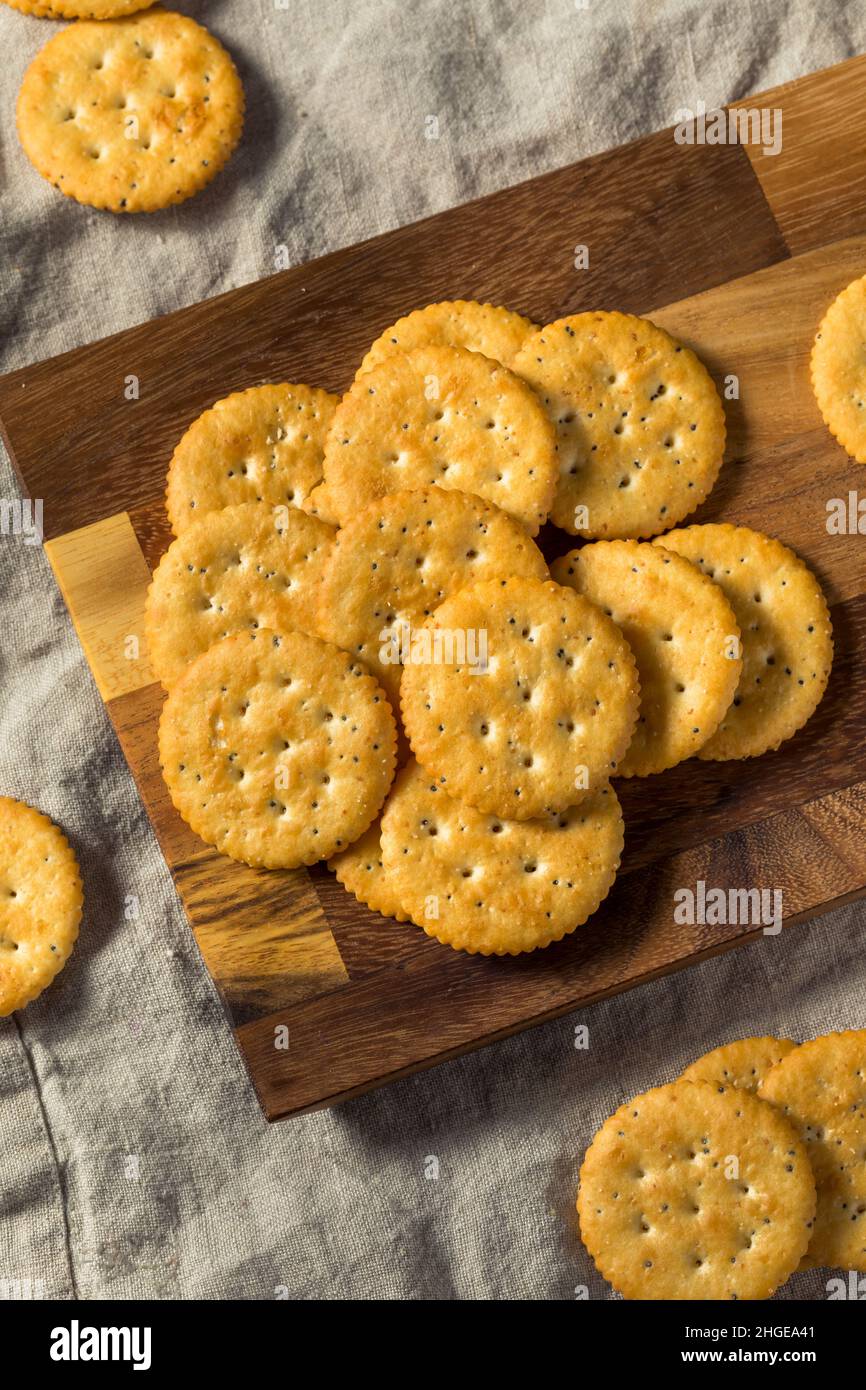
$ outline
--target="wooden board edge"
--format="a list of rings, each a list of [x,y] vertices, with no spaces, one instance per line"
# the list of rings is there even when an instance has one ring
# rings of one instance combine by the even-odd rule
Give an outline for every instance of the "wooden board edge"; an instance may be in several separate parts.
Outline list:
[[[266,1115],[272,1120],[326,1106],[593,1003],[769,934],[755,917],[696,920],[695,926],[676,927],[675,907],[681,887],[705,877],[710,884],[726,856],[733,855],[749,885],[784,885],[784,928],[819,917],[832,908],[866,896],[866,854],[859,831],[866,791],[865,779],[840,793],[833,792],[768,818],[761,825],[708,843],[658,866],[658,877],[645,893],[611,899],[596,919],[596,937],[583,938],[586,950],[571,969],[554,968],[538,981],[530,973],[520,985],[521,961],[511,962],[498,1027],[487,1030],[483,1015],[470,1004],[473,987],[461,959],[450,951],[429,953],[407,961],[384,993],[375,975],[340,991],[329,1018],[302,1006],[238,1029],[235,1034]],[[651,945],[646,929],[671,921],[672,943],[661,951]],[[435,990],[439,1002],[429,1021],[419,1023],[414,1005]],[[285,1060],[280,1062],[273,1044],[275,1027],[288,1028]],[[489,979],[490,962],[471,956],[473,976]],[[831,864],[837,891],[828,898],[821,876]],[[769,846],[770,855],[755,860],[757,846]]]
[[[210,976],[224,997],[232,1027],[292,1005],[325,997],[350,983],[351,979],[331,925],[323,910],[307,868],[284,871],[257,871],[231,860],[203,842],[200,853],[170,868],[190,929]],[[223,903],[214,911],[214,900],[223,882],[228,892]],[[268,875],[262,886],[261,873]]]
[[[215,308],[246,295],[250,296],[261,286],[300,277],[314,268],[323,268],[330,263],[338,264],[349,252],[363,254],[388,238],[422,232],[432,224],[451,214],[469,215],[475,209],[507,196],[524,194],[541,181],[567,177],[594,162],[628,154],[668,136],[672,139],[676,125],[672,124],[648,131],[629,140],[593,151],[576,160],[443,208],[407,223],[401,223],[287,269],[277,271],[192,304],[182,306],[47,358],[40,359],[0,375],[0,429],[8,450],[9,441],[2,424],[2,404],[4,396],[25,388],[27,372],[52,365],[59,368],[79,355],[83,356],[96,347],[122,343],[132,335],[154,324],[166,325],[192,313],[203,305]],[[748,157],[746,161],[760,191],[760,182]],[[759,102],[768,93],[756,93],[749,101]],[[817,74],[807,74],[793,80],[793,85]],[[827,73],[834,71],[839,64],[817,71]],[[784,247],[784,237],[778,236]]]
[[[254,1065],[244,1045],[244,1034],[257,1025],[247,1025],[234,1031],[235,1040],[265,1118],[271,1124],[328,1109],[387,1085],[505,1040],[520,1033],[564,1017],[578,1009],[585,1008],[724,954],[740,946],[753,944],[762,938],[761,928],[708,947],[617,985],[591,992],[578,1001],[560,1005],[473,1041],[437,1053],[344,1090],[330,1094],[313,1104],[293,1108],[270,1103],[258,1082]],[[787,918],[784,924],[785,930],[817,920],[831,912],[866,898],[866,882],[862,887]]]
[[[99,519],[99,511],[136,508],[150,497],[184,428],[217,398],[268,379],[309,380],[336,391],[346,388],[363,353],[385,324],[417,304],[457,296],[493,300],[546,320],[615,301],[622,310],[641,313],[680,294],[692,294],[788,257],[787,248],[745,152],[737,147],[677,147],[670,127],[439,212],[297,266],[0,376],[0,411],[19,474],[34,493],[54,487],[54,505],[45,522],[51,537]],[[121,373],[109,400],[101,387],[93,410],[77,420],[68,411],[48,424],[45,401],[74,400],[84,378],[103,383],[138,361],[151,386],[139,399],[121,398]],[[80,470],[60,472],[56,438],[73,441]],[[704,206],[713,207],[717,235],[693,239],[693,229]],[[555,238],[537,264],[519,253],[520,244],[546,236]],[[581,236],[595,247],[591,266],[578,270],[574,263],[574,241]],[[513,210],[517,228],[506,246],[500,239]],[[616,269],[611,249],[633,238]],[[355,286],[350,314],[340,300],[347,284]],[[540,205],[549,196],[553,215],[544,216]],[[162,400],[162,408],[148,417],[153,402]],[[649,255],[642,228],[654,241]],[[224,347],[238,339],[245,349]]]
[[[234,861],[198,837],[175,810],[160,771],[154,726],[166,692],[157,682],[107,701],[106,709],[201,955],[227,1006],[233,1028],[246,1019],[336,990],[350,978],[333,932],[320,903],[307,868],[282,871],[257,870]],[[279,961],[286,965],[284,990],[279,989]],[[258,920],[254,905],[258,906],[264,920]]]

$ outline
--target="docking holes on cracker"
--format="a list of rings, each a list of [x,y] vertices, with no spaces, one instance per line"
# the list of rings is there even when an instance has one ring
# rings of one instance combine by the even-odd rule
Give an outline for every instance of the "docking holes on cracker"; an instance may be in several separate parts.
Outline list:
[[[45,990],[68,961],[78,936],[83,900],[81,880],[75,854],[57,826],[35,808],[7,797],[0,797],[0,1017],[6,1016],[29,1003]]]
[[[583,1240],[600,1273],[627,1299],[658,1300],[767,1299],[796,1269],[810,1241],[816,1206],[816,1189],[804,1142],[779,1110],[746,1091],[695,1081],[681,1081],[652,1090],[623,1105],[599,1130],[588,1150],[581,1167],[577,1207]]]
[[[431,659],[406,665],[401,682],[401,705],[405,729],[417,760],[448,794],[478,809],[503,818],[522,820],[566,809],[601,788],[616,772],[637,724],[639,680],[632,652],[616,625],[591,601],[551,581],[515,578],[489,581],[465,588],[446,600],[425,623]]]
[[[384,330],[370,347],[362,362],[358,375],[369,370],[396,352],[405,352],[419,346],[434,345],[461,347],[477,352],[508,367],[530,334],[537,331],[537,326],[522,316],[504,308],[472,301],[443,301],[414,311]]]
[[[527,384],[500,364],[466,348],[428,345],[386,358],[357,378],[336,409],[325,447],[324,479],[328,502],[343,526],[367,504],[392,492],[434,485],[473,493],[497,505],[520,522],[533,536],[547,517],[555,484],[554,432],[537,397]]]
[[[691,560],[720,587],[733,610],[742,639],[742,670],[736,692],[716,731],[697,752],[705,760],[743,759],[775,749],[804,725],[820,703],[828,682],[833,656],[832,626],[826,600],[814,575],[794,553],[778,541],[748,528],[724,524],[695,525],[660,536],[653,544]]]
[[[619,776],[644,776],[664,770],[695,754],[714,733],[732,700],[741,675],[740,632],[733,612],[719,587],[688,560],[636,540],[592,543],[561,558],[551,568],[555,581],[570,586],[603,609],[621,630],[636,659],[640,683],[640,714],[635,734],[617,770]]]
[[[310,495],[321,481],[325,440],[339,398],[321,390],[303,385],[283,383],[263,385],[236,392],[219,401],[192,422],[177,445],[168,471],[166,505],[172,530],[178,536],[205,513],[246,502],[260,501],[276,506],[288,505],[309,510]]]
[[[513,955],[549,945],[582,925],[606,897],[616,876],[623,844],[622,816],[614,791],[606,785],[578,805],[559,813],[517,822],[480,812],[448,796],[438,781],[413,762],[400,772],[381,819],[381,860],[388,890],[409,917],[429,935],[456,949],[487,955]]]
[[[683,1072],[680,1079],[685,1080],[710,1082],[719,1086],[733,1086],[756,1093],[772,1068],[797,1046],[793,1041],[768,1036],[761,1036],[734,1041],[720,1046],[697,1059]]]
[[[167,548],[154,574],[145,603],[145,630],[153,671],[169,689],[194,658],[234,631],[266,628],[314,631],[318,591],[335,535],[333,528],[292,506],[275,507],[254,502],[205,513]]]
[[[17,129],[22,146],[38,172],[64,194],[84,204],[121,213],[154,211],[185,200],[209,183],[227,161],[241,137],[244,107],[243,89],[230,55],[205,28],[183,15],[157,8],[102,22],[83,19],[59,31],[44,46],[25,73],[17,103]]]
[[[527,338],[512,367],[536,390],[556,431],[558,480],[550,518],[569,533],[590,538],[646,538],[660,533],[694,511],[712,490],[722,463],[726,436],[723,408],[710,375],[694,353],[648,320],[619,313],[591,312],[560,319]]]
[[[361,659],[383,686],[397,708],[403,662],[412,660],[414,634],[448,595],[471,584],[490,578],[520,576],[545,580],[549,574],[541,552],[520,525],[495,506],[465,493],[435,487],[394,493],[368,505],[339,532],[325,565],[324,578],[319,593],[319,633]]]
[[[760,1087],[759,1096],[776,1107],[796,1129],[811,1161],[817,1186],[817,1213],[812,1237],[802,1267],[831,1266],[866,1273],[866,1030],[852,1030],[821,1036],[789,1051],[767,1074]]]
[[[256,867],[291,868],[328,858],[357,840],[377,816],[394,775],[397,727],[389,704],[378,683],[344,652],[321,639],[298,632],[274,632],[262,629],[228,636],[196,659],[173,685],[163,709],[159,732],[160,764],[175,807],[197,835],[231,857]]]

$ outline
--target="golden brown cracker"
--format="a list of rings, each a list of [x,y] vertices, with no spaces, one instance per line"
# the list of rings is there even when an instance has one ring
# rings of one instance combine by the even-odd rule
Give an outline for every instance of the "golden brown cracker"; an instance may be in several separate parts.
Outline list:
[[[185,200],[212,180],[228,160],[241,136],[244,108],[243,90],[232,59],[215,37],[189,17],[157,7],[122,18],[79,21],[59,31],[44,45],[25,73],[17,103],[17,125],[21,145],[39,173],[64,194],[90,206],[125,213],[154,211]]]
[[[707,497],[715,482],[724,457],[725,413],[710,375],[694,353],[651,322],[631,315],[595,311],[562,318],[529,337],[514,362],[514,370],[534,387],[545,406],[557,433],[558,482],[550,519],[572,534],[601,539],[650,537],[681,521]]]
[[[761,1036],[737,1040],[721,1045],[698,1058],[682,1073],[681,1080],[707,1082],[721,1086],[732,1086],[756,1093],[771,1069],[798,1045],[794,1041],[768,1036]]]
[[[490,814],[520,820],[564,809],[600,788],[615,773],[635,728],[640,693],[634,658],[620,631],[600,609],[572,590],[548,581],[513,578],[481,582],[446,599],[418,632],[400,681],[403,722],[416,758],[450,795]]]
[[[538,328],[530,320],[505,308],[475,301],[456,300],[433,303],[404,316],[383,331],[370,347],[362,362],[358,375],[362,374],[396,352],[427,345],[440,345],[465,348],[482,354],[509,367],[526,338]]]
[[[274,506],[286,504],[312,511],[308,501],[322,477],[324,443],[339,398],[319,389],[303,385],[285,383],[256,386],[221,399],[191,423],[176,447],[168,471],[166,503],[170,524],[177,535],[207,512],[246,502],[263,501]]]
[[[359,838],[378,814],[395,771],[396,724],[387,700],[377,683],[344,653],[331,644],[299,632],[260,631],[237,633],[217,643],[190,665],[169,693],[160,720],[159,745],[161,769],[176,809],[199,837],[234,859],[262,868],[292,868],[330,857]]]
[[[377,817],[367,830],[350,846],[329,860],[328,866],[335,874],[340,884],[360,902],[372,910],[400,922],[406,922],[408,918],[401,905],[390,876],[384,869],[381,845],[381,817]]]
[[[615,793],[606,785],[576,807],[534,820],[509,821],[477,811],[449,797],[439,783],[414,762],[400,772],[382,818],[381,851],[388,888],[415,923],[444,944],[474,954],[514,955],[546,946],[582,925],[608,894],[619,865],[623,841],[622,817]]]
[[[233,631],[263,629],[316,631],[316,608],[322,576],[334,543],[334,529],[290,505],[274,507],[253,502],[205,513],[176,539],[161,558],[148,591],[145,607],[145,633],[153,669],[167,689],[172,686],[192,660]]]
[[[740,635],[734,614],[722,591],[693,564],[679,556],[639,541],[612,541],[589,544],[558,559],[551,568],[552,577],[561,584],[568,585],[602,608],[621,630],[636,658],[641,692],[638,726],[616,773],[621,776],[644,776],[662,771],[694,755],[714,732],[732,700],[741,674]]]
[[[324,477],[329,501],[343,525],[371,501],[397,491],[433,485],[473,493],[497,505],[521,522],[533,536],[547,516],[555,483],[554,433],[541,405],[528,385],[500,364],[461,347],[424,346],[386,358],[357,379],[338,405],[325,447]]]
[[[866,275],[849,284],[829,306],[816,333],[810,360],[812,388],[825,424],[846,452],[858,462],[866,464]]]
[[[34,807],[7,797],[0,797],[0,1018],[30,1003],[50,984],[68,960],[78,936],[83,904],[82,885],[76,857],[60,829]]]
[[[339,516],[328,495],[324,482],[316,485],[301,504],[301,508],[311,515],[315,516],[337,529],[340,525]]]
[[[403,652],[411,648],[412,634],[451,592],[485,579],[518,575],[541,579],[549,577],[544,558],[523,527],[493,505],[469,494],[432,487],[395,493],[369,504],[340,531],[327,562],[319,597],[318,623],[320,634],[361,659],[383,686],[394,704],[398,704]]]
[[[701,748],[697,756],[707,760],[742,759],[775,749],[808,722],[824,695],[833,659],[832,627],[828,607],[817,579],[795,553],[776,540],[750,528],[713,523],[670,532],[653,543],[692,561],[719,585],[732,608],[741,632],[743,667],[737,691],[715,734]]]
[[[154,0],[50,0],[49,4],[40,0],[4,0],[7,4],[23,13],[37,17],[45,17],[53,19],[82,19],[105,20],[127,15],[150,6]]]
[[[582,1237],[601,1274],[628,1300],[767,1300],[797,1267],[809,1240],[815,1209],[815,1186],[805,1148],[791,1125],[773,1107],[745,1091],[682,1080],[650,1091],[621,1106],[597,1133],[583,1160],[577,1204]]]
[[[762,1098],[777,1107],[798,1131],[810,1159],[817,1184],[817,1216],[803,1267],[827,1266],[866,1272],[866,1030],[853,1030],[821,1036],[790,1051],[768,1074],[759,1090]]]

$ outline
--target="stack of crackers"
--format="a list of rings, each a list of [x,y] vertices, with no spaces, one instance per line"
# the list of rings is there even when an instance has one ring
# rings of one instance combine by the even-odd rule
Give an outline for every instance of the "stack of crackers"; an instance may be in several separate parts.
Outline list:
[[[631,1299],[766,1299],[796,1270],[824,1266],[866,1272],[866,1030],[824,1035],[799,1046],[788,1040],[762,1036],[725,1044],[692,1063],[678,1081],[633,1098],[605,1122],[588,1149],[581,1170],[577,1206],[583,1239],[599,1270],[624,1297]]]
[[[620,862],[624,827],[612,779],[658,774],[687,758],[745,759],[775,748],[799,729],[822,698],[833,657],[830,618],[818,581],[789,549],[757,531],[723,524],[678,528],[714,485],[725,451],[725,414],[711,378],[695,353],[647,320],[619,313],[585,312],[540,328],[507,308],[456,300],[417,310],[383,330],[342,399],[310,386],[266,383],[221,399],[188,427],[169,466],[166,503],[174,539],[154,574],[145,611],[152,666],[168,692],[160,727],[160,764],[176,808],[197,834],[229,856],[262,869],[289,869],[325,860],[359,901],[461,950],[502,956],[547,946],[585,922],[609,892]],[[548,520],[578,543],[549,566],[535,538]]]

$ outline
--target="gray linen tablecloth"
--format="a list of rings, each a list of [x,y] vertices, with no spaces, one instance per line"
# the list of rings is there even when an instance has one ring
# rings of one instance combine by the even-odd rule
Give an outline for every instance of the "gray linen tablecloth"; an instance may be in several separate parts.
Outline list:
[[[67,969],[44,999],[0,1026],[0,1280],[23,1280],[47,1297],[310,1299],[570,1299],[584,1285],[594,1299],[610,1296],[584,1253],[572,1213],[579,1156],[600,1121],[627,1096],[675,1076],[688,1059],[730,1037],[773,1031],[797,1037],[864,1023],[866,912],[852,907],[316,1116],[269,1128],[263,1120],[42,551],[0,537],[0,791],[37,804],[65,828],[82,861],[88,907],[79,945]],[[63,201],[30,167],[16,143],[12,110],[23,68],[56,27],[0,7],[3,369],[44,357],[272,272],[275,244],[286,243],[293,264],[669,124],[679,106],[716,105],[848,57],[866,47],[866,10],[858,0],[588,0],[290,0],[217,0],[180,6],[207,22],[234,53],[250,99],[245,145],[212,187],[188,204],[148,218],[116,218]],[[825,1297],[826,1272],[797,1276],[786,1296]],[[0,498],[17,495],[5,458],[0,465]],[[590,1049],[574,1049],[574,1024],[589,1025]],[[422,139],[427,115],[440,117],[439,141]],[[141,899],[139,921],[124,920],[127,895]],[[439,1157],[439,1180],[424,1178],[427,1155]]]

